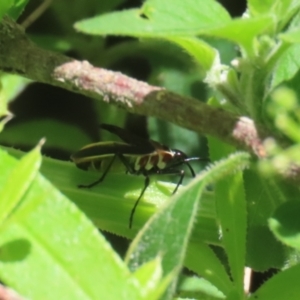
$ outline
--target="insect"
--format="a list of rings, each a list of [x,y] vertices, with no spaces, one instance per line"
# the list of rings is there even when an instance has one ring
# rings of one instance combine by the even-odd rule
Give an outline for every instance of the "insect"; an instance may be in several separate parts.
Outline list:
[[[77,167],[86,170],[92,169],[103,172],[100,178],[94,182],[86,185],[79,185],[80,188],[90,188],[102,182],[110,170],[114,168],[114,164],[118,161],[121,162],[122,171],[125,168],[126,173],[137,175],[143,175],[145,178],[144,186],[131,211],[129,222],[129,228],[131,228],[135,211],[150,182],[149,176],[154,175],[165,175],[170,174],[179,176],[179,180],[172,194],[175,194],[184,179],[185,171],[179,167],[185,165],[189,168],[191,175],[195,178],[195,173],[189,162],[197,160],[203,160],[203,158],[197,157],[187,157],[186,154],[179,150],[172,149],[155,141],[142,138],[131,133],[119,127],[108,124],[101,124],[100,128],[108,131],[118,136],[124,142],[100,142],[87,145],[71,156]]]

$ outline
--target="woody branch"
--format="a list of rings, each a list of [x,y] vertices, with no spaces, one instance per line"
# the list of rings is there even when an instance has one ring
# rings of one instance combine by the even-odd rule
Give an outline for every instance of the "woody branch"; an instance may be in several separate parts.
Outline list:
[[[240,117],[222,109],[212,107],[195,99],[178,95],[163,88],[147,84],[124,75],[120,73],[93,66],[86,61],[78,61],[57,53],[42,49],[37,46],[30,41],[21,27],[8,18],[4,18],[0,24],[0,70],[13,74],[17,74],[31,79],[35,81],[61,87],[68,90],[116,105],[130,112],[147,116],[154,116],[181,126],[202,134],[207,134],[218,138],[239,148],[247,150],[259,157],[265,157],[265,152],[262,141],[268,136],[268,132],[255,124],[251,119]]]

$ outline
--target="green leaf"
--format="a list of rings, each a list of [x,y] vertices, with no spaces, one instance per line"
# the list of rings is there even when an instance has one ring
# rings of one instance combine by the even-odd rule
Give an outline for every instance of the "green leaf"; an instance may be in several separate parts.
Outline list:
[[[261,286],[257,291],[250,296],[249,300],[265,299],[280,300],[284,299],[295,300],[299,300],[300,290],[299,280],[300,274],[300,264],[290,268],[275,275]]]
[[[295,44],[295,43],[299,44],[300,42],[300,34],[298,29],[293,29],[279,35],[279,38],[283,41],[287,42],[288,43]]]
[[[271,268],[282,268],[288,259],[286,250],[283,244],[278,241],[267,226],[258,226],[251,226],[248,231],[247,238],[247,251],[246,264],[254,270],[260,272],[264,272]]]
[[[243,169],[248,163],[249,154],[243,153],[237,153],[227,159],[219,162],[200,175],[167,202],[149,221],[139,233],[131,245],[126,256],[126,261],[128,261],[129,267],[134,270],[140,265],[158,256],[162,256],[163,274],[166,275],[175,270],[179,270],[182,265],[192,227],[195,221],[196,213],[198,209],[198,204],[200,196],[205,188],[207,184],[231,173],[239,169]],[[173,284],[169,291],[172,295],[172,289],[177,280],[174,278]],[[225,285],[227,281],[223,279]]]
[[[13,100],[19,93],[23,91],[24,87],[29,83],[29,80],[19,76],[3,73],[1,74],[0,75],[0,117],[4,115],[9,115],[10,113],[7,107],[9,102]],[[39,138],[40,140],[40,137],[36,139],[35,138],[34,144]]]
[[[14,2],[14,0],[4,0],[6,1],[1,1],[0,4],[0,21],[4,15],[7,14],[7,13],[13,4]]]
[[[7,103],[15,99],[24,89],[31,81],[30,80],[20,76],[16,75],[9,74],[3,73],[0,78],[1,80],[1,91],[0,96],[1,102],[4,101]]]
[[[246,201],[244,193],[244,185],[241,172],[239,172],[234,175],[227,176],[216,184],[215,195],[216,193],[216,208],[217,216],[221,226],[224,247],[227,254],[232,277],[238,288],[237,293],[242,294],[243,280],[243,272],[245,264],[246,246]],[[210,157],[215,160],[225,156],[232,152],[233,148],[230,146],[221,142],[215,138],[209,137],[209,141]]]
[[[153,260],[146,263],[136,270],[133,275],[138,281],[140,285],[144,288],[142,292],[145,294],[143,296],[147,295],[153,288],[155,288],[162,276],[161,260],[162,259],[158,258]]]
[[[223,38],[230,40],[241,45],[248,54],[254,55],[253,41],[256,36],[269,32],[273,32],[275,24],[274,17],[267,15],[260,16],[250,19],[239,19],[231,20],[226,11],[215,1],[205,1],[199,2],[191,0],[186,1],[174,0],[171,5],[167,0],[160,1],[158,0],[150,0],[145,2],[141,9],[132,9],[124,11],[114,12],[78,22],[75,24],[75,28],[80,31],[88,34],[99,35],[126,35],[136,37],[160,38],[164,37],[168,39],[172,37],[178,37],[185,38],[200,35],[204,35]],[[185,45],[189,49],[192,45]],[[204,50],[202,44],[201,49]],[[208,49],[205,49],[206,54]]]
[[[285,195],[276,181],[262,177],[259,173],[251,169],[244,172],[244,181],[247,204],[248,222],[247,247],[247,257],[246,261],[247,265],[259,271],[265,271],[270,268],[279,268],[283,266],[285,254],[283,245],[277,241],[271,232],[268,227],[268,220],[276,208],[287,200]]]
[[[139,268],[133,275],[138,281],[140,285],[140,290],[144,299],[150,300],[159,299],[162,295],[168,286],[171,280],[172,276],[167,276],[163,279],[161,278],[162,276],[161,260],[158,256],[158,258],[146,263]]]
[[[137,286],[136,278],[130,277],[130,273],[121,260],[113,251],[98,231],[79,209],[69,201],[48,182],[42,176],[38,175],[31,184],[26,193],[22,194],[22,202],[5,223],[0,232],[0,276],[1,280],[27,298],[34,299],[101,299],[141,299]],[[13,169],[18,165],[16,161],[1,150],[1,168],[0,185],[3,186],[8,176],[13,175]],[[18,192],[24,183],[18,181],[19,173],[14,176],[16,180],[15,188]],[[26,163],[29,157],[25,157],[21,164]],[[20,281],[20,274],[24,275]],[[44,284],[35,284],[39,282]]]
[[[235,19],[230,22],[225,23],[221,26],[210,29],[209,27],[205,33],[205,35],[213,36],[227,39],[234,42],[238,44],[251,56],[255,56],[255,51],[253,45],[254,38],[258,36],[269,32],[273,30],[274,24],[274,19],[270,16],[262,16],[258,17],[249,19]]]
[[[248,4],[250,15],[253,17],[263,15],[272,15],[275,21],[277,29],[276,31],[278,32],[283,29],[286,25],[290,23],[291,19],[296,13],[300,6],[299,1],[295,0],[267,0],[263,1],[255,0],[248,0]]]
[[[202,1],[201,4],[196,1],[190,0],[183,2],[179,0],[173,1],[171,5],[169,1],[149,0],[144,4],[140,10],[136,9],[112,13],[77,22],[74,27],[80,31],[85,33],[97,35],[126,35],[136,37],[166,37],[164,38],[194,36],[203,34],[211,36],[225,38],[240,44],[248,53],[253,54],[254,50],[252,44],[255,37],[273,29],[274,25],[274,19],[270,16],[263,16],[252,19],[236,19],[232,21],[225,10],[215,1]]]
[[[269,220],[269,224],[270,228],[277,238],[283,243],[300,251],[300,221],[299,217],[300,209],[300,201],[288,201],[280,206]]]
[[[207,280],[226,295],[228,295],[231,290],[234,289],[233,283],[229,277],[223,265],[212,249],[206,244],[202,242],[195,243],[193,242],[189,244],[189,245],[186,257],[185,264],[187,267],[195,272],[200,276]]]
[[[29,0],[13,0],[14,3],[9,10],[8,13],[9,16],[16,20],[21,14],[25,8]],[[8,1],[6,0],[3,2]]]
[[[298,61],[298,57],[300,49],[300,44],[296,44],[292,46],[286,51],[285,51],[277,62],[275,70],[273,74],[271,86],[273,88],[285,81],[292,79],[298,71],[300,67],[300,62]]]
[[[6,219],[9,217],[19,204],[33,181],[40,167],[41,161],[40,149],[45,140],[42,140],[35,149],[22,158],[15,168],[11,170],[11,171],[4,184],[0,192],[0,226],[2,226]],[[5,168],[5,161],[2,161],[2,168]]]
[[[280,191],[278,187],[274,181],[265,178],[260,176],[255,170],[250,169],[244,172],[244,179],[245,183],[246,197],[248,204],[248,210],[249,225],[267,225],[267,220],[271,215],[274,210],[277,206],[285,201],[284,196]]]
[[[216,216],[215,203],[214,193],[210,191],[203,191],[201,198],[201,204],[198,211],[196,224],[193,230],[191,241],[196,242],[201,242],[206,241],[204,242],[210,243],[214,245],[223,246],[219,238],[218,225],[218,221]],[[190,268],[194,270],[191,264]]]
[[[2,119],[0,122],[0,133],[2,132],[5,126],[5,124],[9,122],[13,117],[13,115],[9,114],[7,115],[3,118]]]
[[[209,156],[212,161],[220,160],[221,159],[229,155],[234,152],[234,147],[231,146],[231,145],[224,143],[218,139],[210,136],[208,137],[209,149]]]
[[[290,10],[294,10],[299,6],[299,2],[294,0],[266,0],[262,1],[258,0],[248,0],[248,7],[251,15],[253,16],[267,14],[274,14],[278,20],[284,17]]]
[[[270,13],[269,12],[276,6],[278,6],[278,1],[285,2],[280,0],[279,1],[269,0],[259,1],[261,0],[248,0],[247,2],[250,14],[253,16]]]
[[[78,22],[75,24],[75,28],[84,33],[100,35],[126,35],[138,37],[162,37],[196,35],[204,30],[218,26],[230,21],[230,17],[224,8],[215,1],[209,0],[200,2],[192,0],[180,1],[182,0],[173,0],[171,4],[169,0],[147,0],[140,9],[133,9],[111,13]]]
[[[217,51],[208,44],[201,40],[196,38],[186,37],[175,37],[168,39],[179,45],[188,52],[205,71],[208,71],[212,66],[215,60],[218,56],[218,55]]]
[[[224,247],[227,254],[233,280],[237,287],[241,296],[243,295],[243,283],[246,248],[246,203],[245,199],[242,172],[238,172],[236,174],[228,176],[217,182],[215,189],[216,197],[216,208],[221,227]]]
[[[182,279],[178,288],[180,294],[183,296],[191,298],[202,299],[223,299],[226,297],[221,292],[214,287],[211,283],[206,280],[202,278],[194,277],[185,277],[183,281]],[[206,297],[209,296],[208,298]]]
[[[51,8],[55,14],[56,18],[61,27],[61,32],[72,34],[75,34],[70,25],[77,21],[80,18],[87,17],[91,16],[91,6],[93,10],[93,15],[96,15],[104,13],[109,11],[121,5],[126,0],[111,0],[107,1],[89,0],[89,2],[83,2],[79,1],[73,2],[71,8],[69,3],[65,1],[56,1],[52,3]],[[64,13],[68,10],[68,14]],[[98,47],[99,45],[99,39],[98,41]],[[90,44],[89,47],[84,48],[90,48]]]
[[[184,255],[192,228],[196,216],[198,201],[203,188],[203,184],[197,184],[193,180],[194,184],[189,185],[181,191],[163,206],[158,213],[154,215],[152,219],[147,224],[139,233],[131,245],[126,257],[129,267],[133,270],[139,265],[156,257],[161,253],[162,257],[163,274],[166,275],[174,270],[179,270],[183,263]],[[174,290],[169,292],[173,294]]]

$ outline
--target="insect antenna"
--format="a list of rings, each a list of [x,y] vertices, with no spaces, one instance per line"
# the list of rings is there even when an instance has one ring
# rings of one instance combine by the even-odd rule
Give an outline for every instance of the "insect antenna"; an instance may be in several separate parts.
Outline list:
[[[188,167],[193,177],[195,177],[195,173],[192,167],[189,163],[191,161],[209,161],[209,159],[205,158],[195,157],[192,157],[184,159],[184,165],[185,163]]]

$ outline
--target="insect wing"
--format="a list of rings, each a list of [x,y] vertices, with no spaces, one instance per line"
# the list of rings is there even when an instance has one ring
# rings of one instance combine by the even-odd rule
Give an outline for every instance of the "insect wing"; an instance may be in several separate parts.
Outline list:
[[[73,154],[72,154],[71,158],[76,164],[78,163],[90,161],[92,160],[110,157],[116,154],[133,154],[137,155],[140,154],[144,154],[138,151],[137,146],[119,142],[101,142],[97,143],[89,144]]]
[[[131,133],[124,129],[114,125],[108,124],[101,124],[100,126],[101,128],[110,132],[116,135],[125,142],[131,145],[135,145],[139,147],[143,153],[142,154],[150,153],[156,150],[154,146],[151,142],[150,140],[144,139],[138,136]]]

